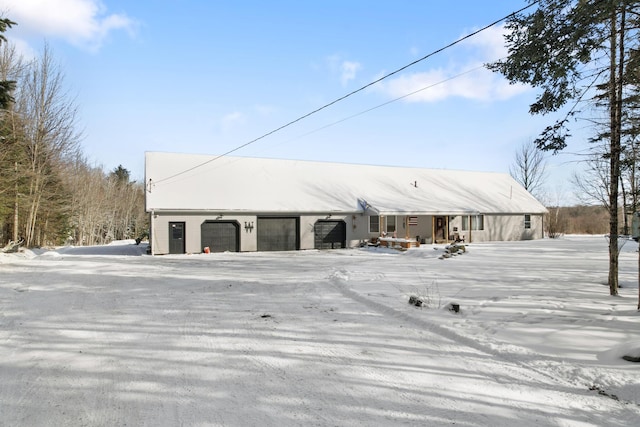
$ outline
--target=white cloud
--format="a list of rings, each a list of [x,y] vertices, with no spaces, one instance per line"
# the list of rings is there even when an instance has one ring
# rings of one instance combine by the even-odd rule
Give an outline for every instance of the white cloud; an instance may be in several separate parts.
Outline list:
[[[7,38],[15,48],[17,54],[27,60],[32,60],[38,57],[38,52],[30,45],[25,41],[21,39],[17,39],[8,37]]]
[[[405,101],[410,102],[434,102],[453,97],[465,98],[480,101],[504,100],[528,90],[528,86],[522,85],[510,85],[507,81],[496,74],[483,68],[478,64],[474,67],[469,63],[472,67],[468,73],[460,72],[456,70],[449,70],[438,69],[420,73],[406,74],[394,79],[381,83],[379,89],[393,98],[406,96]]]
[[[475,48],[479,56],[483,57],[488,61],[494,61],[503,57],[506,57],[508,52],[504,42],[505,29],[503,25],[488,28],[464,41],[463,44],[467,46],[471,46]]]
[[[422,72],[406,72],[397,77],[383,81],[376,86],[376,90],[380,91],[395,99],[406,96],[405,101],[410,102],[434,102],[453,97],[463,98],[480,101],[487,101],[504,100],[528,90],[528,86],[520,84],[512,85],[499,74],[489,71],[482,65],[506,57],[507,53],[503,38],[504,28],[500,26],[490,28],[466,40],[456,47],[458,53],[464,60],[457,59],[448,66],[437,68]]]
[[[261,116],[269,116],[273,114],[273,113],[277,111],[276,107],[272,105],[261,104],[257,104],[252,108]]]
[[[350,81],[355,79],[358,71],[362,69],[362,65],[358,62],[346,60],[339,55],[334,55],[327,57],[326,61],[331,72],[338,75],[341,83],[345,87]]]
[[[229,113],[223,116],[220,121],[220,124],[223,130],[227,131],[236,126],[245,123],[245,116],[241,112],[235,111],[236,112]]]
[[[346,86],[349,81],[355,79],[357,73],[361,68],[361,64],[356,62],[350,61],[343,61],[341,65],[341,82],[343,86]]]
[[[112,31],[119,30],[124,30],[132,34],[137,24],[125,14],[108,13],[103,3],[99,0],[4,0],[2,13],[17,24],[7,36],[11,37],[14,31],[18,38],[38,36],[49,38],[61,38],[77,46],[92,50],[97,50]]]

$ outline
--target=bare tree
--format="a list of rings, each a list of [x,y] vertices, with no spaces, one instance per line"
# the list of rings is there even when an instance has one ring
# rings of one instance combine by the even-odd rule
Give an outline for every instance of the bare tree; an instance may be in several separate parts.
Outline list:
[[[81,245],[105,244],[115,240],[144,238],[147,225],[147,217],[144,211],[144,189],[141,183],[129,181],[129,172],[121,166],[107,175],[101,168],[89,166],[85,159],[79,155],[68,165],[68,171],[65,175],[65,182],[71,193],[69,204],[71,211],[69,225],[71,233],[69,237],[73,243]]]
[[[545,217],[546,228],[547,236],[550,238],[557,238],[565,234],[568,227],[568,220],[566,210],[561,207],[561,202],[565,199],[564,192],[561,186],[558,186],[550,197],[547,203],[548,207],[548,212]]]
[[[27,164],[23,166],[22,170],[28,182],[28,191],[26,195],[26,221],[24,227],[26,245],[41,244],[46,224],[38,221],[44,205],[60,190],[58,177],[65,158],[74,154],[79,148],[80,135],[76,130],[76,121],[77,107],[65,91],[63,75],[54,62],[49,48],[46,45],[42,56],[31,64],[20,85],[16,98],[16,109],[24,119],[24,148],[27,155]]]
[[[572,178],[572,182],[576,190],[576,195],[580,202],[587,205],[599,204],[609,209],[610,196],[609,192],[610,188],[610,179],[609,162],[602,154],[594,153],[586,162],[587,168],[581,173],[574,172]]]
[[[144,209],[144,193],[142,185],[131,180],[129,171],[120,165],[111,173],[106,173],[99,167],[90,166],[81,152],[76,124],[77,108],[65,90],[63,76],[53,59],[50,49],[46,45],[42,57],[30,63],[24,63],[10,44],[2,43],[0,47],[0,80],[13,79],[16,83],[16,90],[8,109],[0,111],[0,239],[5,243],[11,235],[16,241],[19,236],[24,237],[28,246],[35,246],[66,241],[87,245],[108,243],[115,239],[145,238],[147,219]]]
[[[540,192],[544,183],[546,176],[546,161],[544,153],[537,146],[533,141],[522,144],[515,154],[514,162],[509,169],[510,175],[528,191],[537,198],[541,196]]]

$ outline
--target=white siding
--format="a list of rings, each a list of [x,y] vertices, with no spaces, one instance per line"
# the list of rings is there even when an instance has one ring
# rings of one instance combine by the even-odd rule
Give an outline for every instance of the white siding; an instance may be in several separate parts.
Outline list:
[[[469,242],[469,237],[471,242],[500,241],[512,241],[538,239],[543,237],[543,215],[531,215],[531,229],[525,229],[524,220],[524,214],[519,215],[484,215],[484,230],[461,231],[461,234],[465,234],[466,242]]]

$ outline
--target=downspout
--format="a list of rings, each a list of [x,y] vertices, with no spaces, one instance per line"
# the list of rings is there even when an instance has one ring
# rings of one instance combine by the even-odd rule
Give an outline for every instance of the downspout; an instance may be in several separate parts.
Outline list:
[[[150,226],[150,236],[151,256],[155,255],[155,249],[154,251],[155,243],[155,221],[154,223],[155,214],[153,208],[151,211]]]

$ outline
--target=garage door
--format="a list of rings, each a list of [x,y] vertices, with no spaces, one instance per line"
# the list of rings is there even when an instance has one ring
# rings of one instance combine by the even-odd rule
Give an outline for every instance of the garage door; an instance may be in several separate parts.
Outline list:
[[[299,235],[298,230],[299,218],[295,217],[280,218],[272,217],[259,217],[257,220],[257,247],[258,251],[286,251],[299,249]]]
[[[346,223],[343,221],[337,221],[317,221],[314,227],[315,239],[315,249],[325,249],[346,248]]]
[[[239,252],[239,226],[237,222],[229,221],[205,221],[201,226],[201,248],[209,247],[211,252],[223,252],[227,251],[232,252]]]

